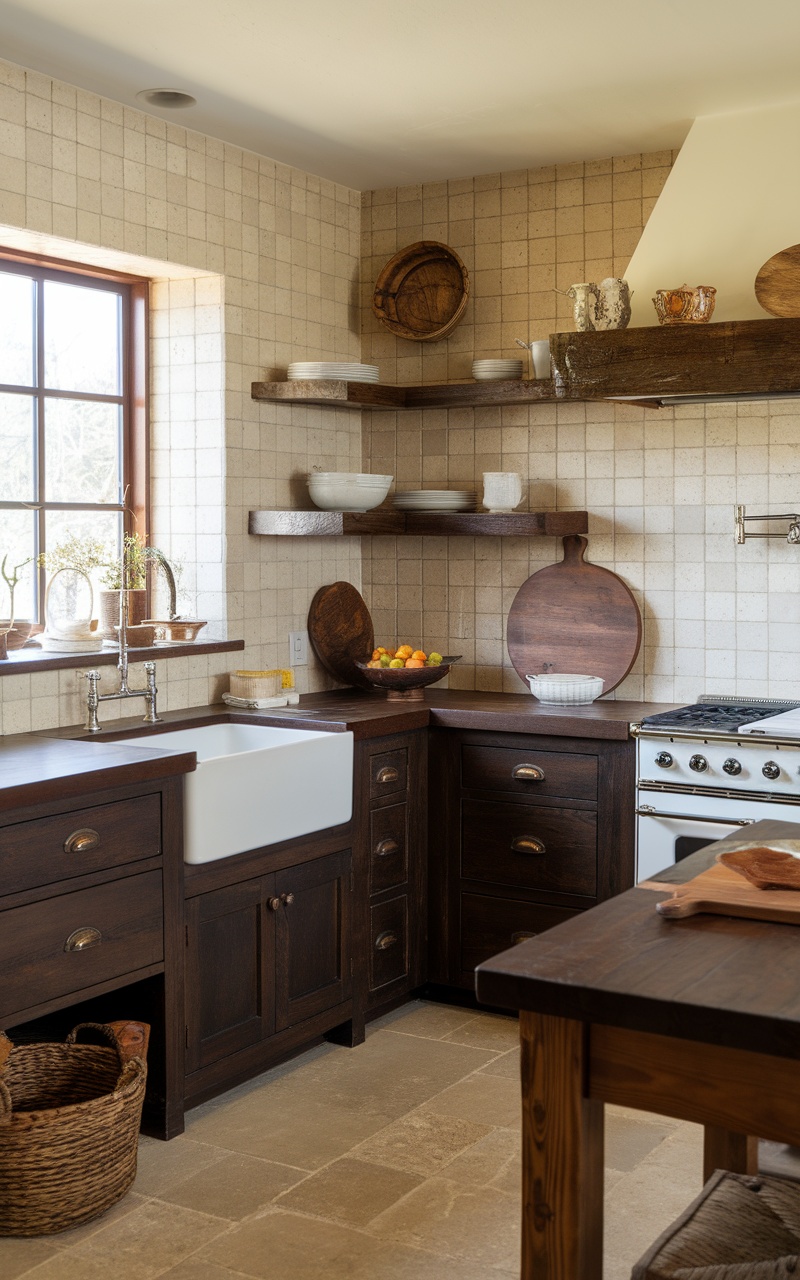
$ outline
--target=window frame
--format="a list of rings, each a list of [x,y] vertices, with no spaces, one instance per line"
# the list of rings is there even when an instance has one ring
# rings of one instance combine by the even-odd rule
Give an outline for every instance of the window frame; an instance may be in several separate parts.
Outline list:
[[[72,283],[82,279],[98,288],[122,293],[122,396],[114,396],[45,389],[39,380],[42,366],[43,320],[41,307],[37,307],[37,379],[34,388],[0,383],[0,391],[27,394],[37,401],[37,495],[34,503],[2,501],[0,507],[5,510],[37,510],[37,550],[40,550],[46,510],[116,510],[121,512],[123,533],[138,532],[149,542],[150,523],[149,326],[149,279],[82,263],[75,263],[42,255],[25,253],[0,246],[0,271],[33,277],[41,290],[44,279]],[[44,501],[44,416],[40,409],[45,398],[122,404],[122,443],[121,462],[123,501],[119,503],[71,503]],[[36,599],[39,616],[34,625],[41,627],[47,571],[41,566],[37,572]]]

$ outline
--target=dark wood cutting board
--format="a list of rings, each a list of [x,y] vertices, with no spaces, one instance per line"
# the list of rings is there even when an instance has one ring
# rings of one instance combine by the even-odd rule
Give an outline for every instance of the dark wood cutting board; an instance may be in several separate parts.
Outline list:
[[[714,914],[800,925],[800,892],[791,890],[763,890],[750,883],[730,868],[718,863],[682,885],[675,887],[672,896],[656,904],[656,911],[666,919],[683,919],[696,914]],[[664,890],[665,886],[654,881],[642,883],[639,887]]]
[[[532,574],[518,591],[510,609],[507,627],[507,645],[512,664],[521,678],[546,672],[596,675],[604,679],[604,694],[615,688],[631,670],[640,647],[642,630],[641,617],[636,601],[626,584],[612,571],[583,561],[588,539],[572,534],[563,539],[564,560]]]
[[[313,598],[308,615],[308,629],[310,642],[321,664],[327,672],[342,683],[369,690],[373,687],[355,663],[370,660],[374,646],[374,630],[372,620],[364,599],[351,583],[340,581],[320,588]]]
[[[755,281],[755,294],[760,305],[773,316],[784,318],[793,318],[800,317],[800,243],[780,251],[767,260],[758,271]]]

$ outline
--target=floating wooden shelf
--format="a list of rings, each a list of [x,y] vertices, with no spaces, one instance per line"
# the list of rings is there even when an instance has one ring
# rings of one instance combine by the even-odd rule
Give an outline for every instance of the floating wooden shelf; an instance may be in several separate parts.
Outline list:
[[[389,535],[400,536],[496,536],[507,537],[562,536],[587,533],[589,515],[584,511],[545,512],[541,513],[514,512],[506,514],[484,513],[417,512],[405,513],[386,508],[364,513],[312,511],[250,511],[249,516],[249,532],[256,535],[269,536],[343,536]]]
[[[259,382],[252,383],[252,399],[287,404],[312,404],[337,408],[401,410],[406,409],[473,407],[557,402],[566,399],[564,394],[557,394],[555,383],[551,379],[528,380],[511,380],[418,386],[396,386],[331,380],[305,381]]]

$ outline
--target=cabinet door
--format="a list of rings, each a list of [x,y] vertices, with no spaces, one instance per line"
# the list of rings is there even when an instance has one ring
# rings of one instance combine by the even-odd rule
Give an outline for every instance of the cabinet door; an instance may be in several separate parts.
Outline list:
[[[201,1068],[261,1040],[272,1031],[273,1019],[271,976],[274,962],[274,933],[267,912],[267,900],[271,895],[274,876],[265,876],[207,893],[187,901],[187,955],[186,978],[187,1025],[186,1073]]]
[[[276,1030],[283,1030],[345,1001],[351,992],[351,941],[350,937],[351,851],[343,851],[276,873],[276,894],[283,906],[274,913],[276,932],[276,985],[275,994]]]

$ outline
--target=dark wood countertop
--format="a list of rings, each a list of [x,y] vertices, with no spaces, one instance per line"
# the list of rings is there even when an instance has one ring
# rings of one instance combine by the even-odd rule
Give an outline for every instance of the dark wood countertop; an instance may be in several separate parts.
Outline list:
[[[85,793],[187,773],[196,768],[196,756],[192,753],[137,748],[132,751],[121,744],[91,741],[68,741],[37,734],[0,737],[0,812],[67,798]]]
[[[482,964],[477,970],[477,997],[486,1004],[552,1015],[795,1058],[800,1054],[800,935],[796,926],[701,914],[684,920],[665,920],[654,911],[661,895],[654,889],[634,888]],[[708,867],[722,844],[742,840],[737,832],[655,877],[665,883],[665,897],[671,883],[684,882]],[[799,824],[762,820],[747,830],[756,839],[800,838]]]

